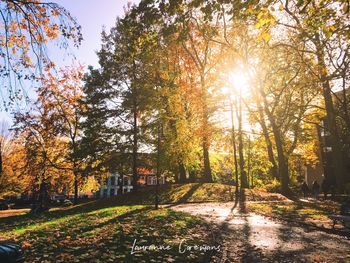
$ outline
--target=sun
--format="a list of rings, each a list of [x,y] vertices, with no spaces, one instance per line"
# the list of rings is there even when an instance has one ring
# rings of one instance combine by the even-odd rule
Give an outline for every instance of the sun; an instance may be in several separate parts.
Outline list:
[[[249,77],[248,77],[246,72],[242,70],[234,70],[228,73],[228,86],[229,84],[231,89],[234,89],[235,93],[239,93],[243,96],[247,96],[250,92],[251,89],[250,84]]]
[[[253,87],[251,83],[254,83],[254,79],[255,73],[246,66],[242,64],[238,64],[230,67],[226,67],[226,69],[221,72],[221,80],[223,81],[222,85],[220,89],[222,94],[232,99],[240,97],[244,98],[246,100],[252,96]]]

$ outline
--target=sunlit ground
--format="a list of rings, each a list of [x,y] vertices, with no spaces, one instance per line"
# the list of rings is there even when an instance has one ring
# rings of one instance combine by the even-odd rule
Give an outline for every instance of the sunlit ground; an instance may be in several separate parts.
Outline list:
[[[39,215],[21,215],[4,218],[0,218],[0,240],[12,240],[20,244],[24,249],[26,262],[138,262],[150,262],[154,261],[163,262],[168,261],[183,262],[197,260],[203,256],[203,252],[183,253],[178,253],[177,245],[182,239],[186,239],[187,244],[201,244],[209,241],[207,234],[206,225],[200,218],[196,218],[187,214],[166,209],[155,211],[149,207],[143,206],[115,206],[101,202],[93,202],[88,204],[67,209],[60,209]],[[130,253],[135,238],[139,245],[162,244],[175,246],[169,251],[139,251],[133,255]],[[197,240],[197,235],[201,235],[201,240]]]

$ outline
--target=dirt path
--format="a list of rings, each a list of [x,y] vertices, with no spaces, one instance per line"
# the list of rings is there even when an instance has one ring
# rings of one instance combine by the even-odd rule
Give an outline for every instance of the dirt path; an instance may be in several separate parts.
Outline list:
[[[174,210],[186,212],[203,217],[207,220],[220,226],[220,231],[217,231],[216,237],[222,245],[222,253],[213,256],[210,262],[253,262],[251,263],[263,262],[350,262],[350,241],[342,237],[315,230],[296,226],[292,226],[285,222],[273,220],[256,214],[241,212],[239,206],[232,203],[204,203],[200,204],[183,204],[172,207]]]

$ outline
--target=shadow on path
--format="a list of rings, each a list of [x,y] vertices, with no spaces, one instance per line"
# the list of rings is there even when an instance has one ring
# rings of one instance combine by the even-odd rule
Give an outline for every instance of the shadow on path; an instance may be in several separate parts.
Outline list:
[[[246,262],[258,262],[255,257],[254,248],[251,244],[249,238],[251,234],[251,228],[248,220],[248,216],[246,210],[246,199],[245,190],[241,189],[240,193],[235,195],[235,202],[228,215],[225,219],[212,234],[213,235],[214,243],[217,245],[221,245],[221,251],[216,253],[210,252],[207,253],[205,262],[231,262],[232,258],[233,257],[237,256],[237,261]],[[236,220],[243,220],[241,227],[238,229],[232,227],[232,221]],[[238,255],[237,249],[244,253],[242,255]],[[234,238],[236,242],[232,242],[232,238]],[[242,260],[238,260],[238,256],[239,256]]]

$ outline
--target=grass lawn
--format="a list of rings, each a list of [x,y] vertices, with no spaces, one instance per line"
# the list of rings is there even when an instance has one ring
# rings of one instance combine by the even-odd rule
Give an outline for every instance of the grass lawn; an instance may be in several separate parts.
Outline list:
[[[49,212],[38,215],[25,214],[28,210],[10,210],[0,216],[0,240],[12,240],[21,244],[25,252],[27,262],[202,262],[206,252],[193,250],[183,253],[179,253],[179,244],[183,239],[186,245],[212,245],[210,238],[210,228],[202,219],[183,213],[167,209],[154,210],[150,205],[154,203],[155,197],[155,187],[148,187],[143,189],[139,189],[137,193],[130,193],[107,199],[93,201],[68,208],[53,208]],[[212,183],[195,183],[191,184],[181,184],[167,185],[160,187],[160,200],[162,204],[168,204],[192,202],[206,202],[213,201],[220,202],[231,201],[231,197],[234,193],[234,186]],[[253,190],[246,190],[246,200],[284,200],[284,196]],[[170,250],[161,250],[141,251],[131,254],[131,250],[135,240],[138,246],[146,245],[170,246]]]
[[[179,243],[184,239],[186,245],[199,245],[206,244],[210,245],[208,225],[200,219],[187,214],[167,209],[154,210],[149,206],[138,205],[126,206],[115,206],[114,200],[99,200],[68,208],[61,208],[39,215],[20,215],[0,218],[0,240],[12,240],[21,244],[24,249],[26,257],[26,262],[200,262],[204,255],[204,251],[196,251],[179,253]],[[136,238],[136,245],[170,245],[170,250],[137,251],[135,254],[131,254],[131,248]]]
[[[272,215],[283,219],[287,219],[299,221],[329,228],[333,227],[332,226],[332,220],[328,217],[333,214],[338,214],[340,210],[340,206],[339,203],[327,200],[329,201],[307,202],[303,202],[299,201],[295,202],[268,203],[248,203],[248,209],[253,212],[266,215]]]
[[[163,204],[168,204],[192,202],[226,202],[231,201],[235,191],[235,186],[216,183],[189,183],[185,184],[170,184],[159,187],[160,201]],[[129,193],[122,196],[114,197],[119,204],[153,204],[155,199],[155,187],[147,187],[139,189],[137,194],[133,193]],[[256,200],[273,201],[279,200],[283,201],[288,199],[279,194],[268,193],[256,190],[247,189],[245,192],[246,200],[252,201]]]

